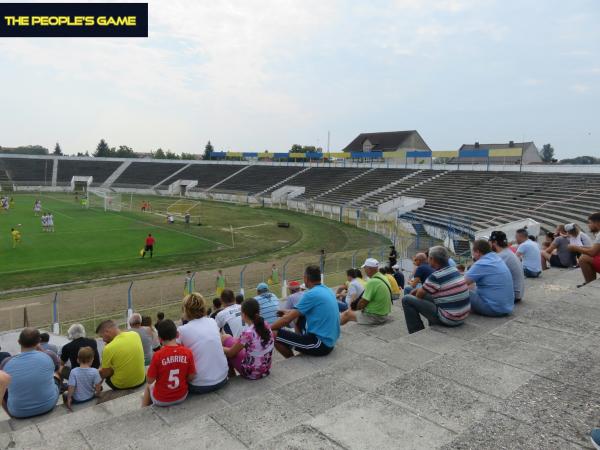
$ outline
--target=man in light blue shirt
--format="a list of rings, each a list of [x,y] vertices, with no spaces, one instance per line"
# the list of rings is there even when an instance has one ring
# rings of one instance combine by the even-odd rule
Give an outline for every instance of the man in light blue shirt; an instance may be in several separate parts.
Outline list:
[[[325,356],[332,351],[340,335],[340,316],[337,301],[333,292],[327,287],[321,284],[321,272],[319,266],[308,266],[305,271],[304,280],[305,284],[308,289],[304,294],[294,309],[285,313],[286,314],[271,326],[276,338],[275,348],[286,358],[292,357],[294,349],[302,353],[314,356]],[[283,328],[294,320],[303,315],[306,320],[306,332],[301,334],[293,332]]]
[[[26,328],[20,333],[19,342],[21,349],[21,353],[5,360],[2,369],[11,376],[12,382],[8,389],[8,399],[3,405],[10,416],[18,418],[27,418],[47,413],[55,407],[59,396],[59,381],[54,372],[55,368],[54,362],[48,354],[38,350],[40,342],[40,334],[38,330],[33,328]]]
[[[277,296],[269,291],[269,288],[267,284],[262,282],[257,285],[257,295],[255,298],[259,304],[260,308],[260,314],[264,319],[267,323],[272,324],[277,320],[277,312],[279,308],[279,300]]]
[[[522,261],[524,275],[529,278],[535,278],[539,277],[542,271],[541,255],[541,251],[537,243],[530,240],[526,229],[519,229],[516,233],[516,241],[519,245],[516,254]]]
[[[493,252],[487,240],[476,240],[473,245],[473,258],[476,262],[465,274],[466,281],[472,289],[470,292],[471,310],[478,314],[488,316],[503,316],[511,313],[514,306],[514,288],[511,274],[507,266],[497,254]]]

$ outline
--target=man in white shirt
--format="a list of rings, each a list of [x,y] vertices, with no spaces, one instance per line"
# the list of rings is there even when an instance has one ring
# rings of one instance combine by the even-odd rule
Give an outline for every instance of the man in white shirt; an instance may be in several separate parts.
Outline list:
[[[224,308],[215,316],[215,320],[220,330],[235,338],[239,337],[244,328],[243,322],[241,316],[241,305],[236,304],[235,300],[235,296],[232,290],[228,289],[224,289],[221,294],[220,298]]]
[[[519,245],[516,254],[522,260],[524,275],[529,278],[538,278],[542,272],[542,260],[541,251],[537,243],[530,240],[526,229],[520,229],[516,231],[516,241]]]

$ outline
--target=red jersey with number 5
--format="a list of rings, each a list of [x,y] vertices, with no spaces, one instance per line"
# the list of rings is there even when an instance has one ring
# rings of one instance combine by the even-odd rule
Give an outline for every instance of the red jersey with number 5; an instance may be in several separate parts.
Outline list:
[[[196,373],[193,355],[189,349],[180,345],[175,346],[164,346],[159,351],[155,352],[147,372],[148,377],[156,379],[153,395],[156,400],[162,402],[172,402],[180,399],[186,395],[188,391],[188,385],[187,381],[188,375]]]

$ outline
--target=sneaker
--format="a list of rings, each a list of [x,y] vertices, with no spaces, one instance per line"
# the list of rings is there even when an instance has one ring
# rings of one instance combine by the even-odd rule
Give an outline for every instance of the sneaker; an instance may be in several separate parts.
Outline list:
[[[596,428],[592,430],[590,438],[593,445],[597,450],[600,450],[600,428]]]

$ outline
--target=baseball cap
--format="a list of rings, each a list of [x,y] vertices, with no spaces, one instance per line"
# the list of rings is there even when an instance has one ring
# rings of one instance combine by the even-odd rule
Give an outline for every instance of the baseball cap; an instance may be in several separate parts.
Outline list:
[[[267,284],[263,282],[262,282],[258,284],[256,290],[258,291],[256,292],[261,292],[268,291],[269,289]]]
[[[293,289],[299,289],[301,287],[299,282],[297,281],[292,281],[288,282],[288,288]]]
[[[575,228],[575,224],[573,223],[568,223],[570,224],[565,224],[564,228],[566,229],[564,230],[568,232],[571,231]]]
[[[400,269],[400,266],[397,264],[396,264],[392,266],[392,270],[393,269],[397,270]]]
[[[379,268],[379,263],[376,259],[372,258],[367,258],[364,263],[361,267],[362,268],[368,267],[373,268]]]

